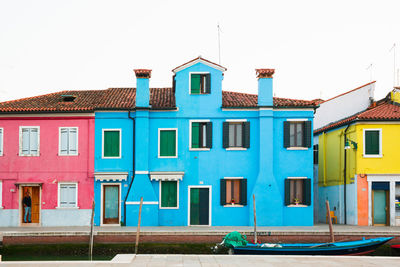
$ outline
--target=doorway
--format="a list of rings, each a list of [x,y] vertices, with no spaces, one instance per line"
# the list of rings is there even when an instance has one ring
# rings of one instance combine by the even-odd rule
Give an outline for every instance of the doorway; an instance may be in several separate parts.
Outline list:
[[[120,224],[120,185],[118,184],[104,184],[103,187],[103,197],[102,206],[103,204],[102,213],[102,224]]]
[[[210,206],[211,202],[210,187],[189,187],[189,226],[201,225],[210,226],[211,224],[211,208]]]
[[[389,222],[389,191],[387,190],[372,190],[372,224],[376,226],[387,226]]]
[[[21,208],[21,224],[27,225],[30,224],[39,224],[40,222],[40,186],[21,186],[21,194],[20,198]],[[26,223],[24,222],[25,214],[25,210],[23,201],[25,196],[27,196],[27,194],[28,194],[31,200],[31,223]],[[27,216],[27,221],[29,220],[29,216]]]

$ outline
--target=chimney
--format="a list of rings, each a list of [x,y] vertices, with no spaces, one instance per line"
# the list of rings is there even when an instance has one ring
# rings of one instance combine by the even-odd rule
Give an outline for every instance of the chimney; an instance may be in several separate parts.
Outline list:
[[[135,69],[134,71],[137,79],[136,90],[136,107],[149,107],[150,95],[149,83],[149,79],[151,76],[151,70],[149,69]]]
[[[258,106],[273,106],[273,75],[275,71],[274,69],[256,69],[256,72],[258,80]]]

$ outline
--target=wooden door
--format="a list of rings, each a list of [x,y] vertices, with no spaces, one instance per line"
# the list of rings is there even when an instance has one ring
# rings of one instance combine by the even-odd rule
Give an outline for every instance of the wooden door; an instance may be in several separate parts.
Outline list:
[[[209,188],[191,188],[190,191],[190,225],[209,225]]]
[[[26,191],[27,193],[28,191],[31,198],[31,222],[34,223],[39,223],[40,219],[40,187],[38,186],[23,186],[22,189],[21,205],[22,211],[22,223],[24,223],[25,210],[23,204],[23,200],[26,195]]]
[[[103,190],[103,224],[119,224],[119,211],[120,204],[119,197],[120,199],[119,190],[119,185],[104,185]]]

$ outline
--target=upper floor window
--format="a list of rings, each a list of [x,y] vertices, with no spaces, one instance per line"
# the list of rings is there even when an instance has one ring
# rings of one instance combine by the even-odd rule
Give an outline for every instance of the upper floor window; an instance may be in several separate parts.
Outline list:
[[[285,179],[285,204],[286,206],[291,205],[307,205],[307,206],[311,205],[311,179],[294,177],[292,178]]]
[[[58,200],[58,207],[66,208],[77,207],[77,183],[59,183]]]
[[[0,156],[3,156],[3,128],[0,128]]]
[[[121,130],[119,129],[103,129],[103,158],[120,158],[121,156]]]
[[[223,147],[226,148],[249,148],[250,146],[250,122],[244,121],[229,121],[223,123]]]
[[[59,155],[78,155],[78,128],[76,127],[60,127],[59,130]]]
[[[164,129],[159,129],[159,134],[158,136],[159,140],[158,153],[158,157],[161,158],[176,158],[177,156],[177,129],[175,128],[162,128]]]
[[[247,179],[237,178],[228,178],[224,179],[220,179],[220,186],[221,192],[220,191],[221,200],[220,198],[221,205],[247,205]]]
[[[190,123],[191,137],[190,148],[193,149],[201,149],[208,148],[206,149],[212,148],[212,122],[206,121],[200,121],[202,122],[195,121],[191,121]]]
[[[287,148],[306,148],[311,147],[311,136],[312,134],[311,121],[306,120],[308,121],[285,121],[284,124],[284,147]]]
[[[364,157],[382,157],[382,129],[364,129]]]
[[[193,94],[210,94],[211,92],[211,75],[208,73],[191,73],[190,76],[190,93]]]
[[[37,125],[32,127],[20,127],[20,140],[19,155],[22,156],[39,156],[39,150],[40,146],[39,141],[40,129]]]
[[[314,148],[314,154],[313,152],[314,156],[314,164],[318,164],[319,150],[319,146],[320,145],[316,144],[312,147]]]

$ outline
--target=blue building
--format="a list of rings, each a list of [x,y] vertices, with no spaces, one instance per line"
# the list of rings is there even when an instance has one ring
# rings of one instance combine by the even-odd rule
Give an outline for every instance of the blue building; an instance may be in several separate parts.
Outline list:
[[[140,199],[143,198],[141,226],[186,226],[197,225],[220,226],[242,226],[253,225],[253,194],[256,200],[257,225],[264,226],[313,225],[312,181],[313,177],[312,123],[316,106],[313,101],[299,100],[273,97],[273,69],[257,69],[258,95],[222,91],[223,74],[226,68],[199,57],[173,69],[173,88],[148,88],[152,70],[135,70],[138,88],[111,88],[107,94],[108,102],[104,109],[97,109],[95,119],[95,194],[96,210],[95,221],[97,225],[116,224],[137,225]]]

